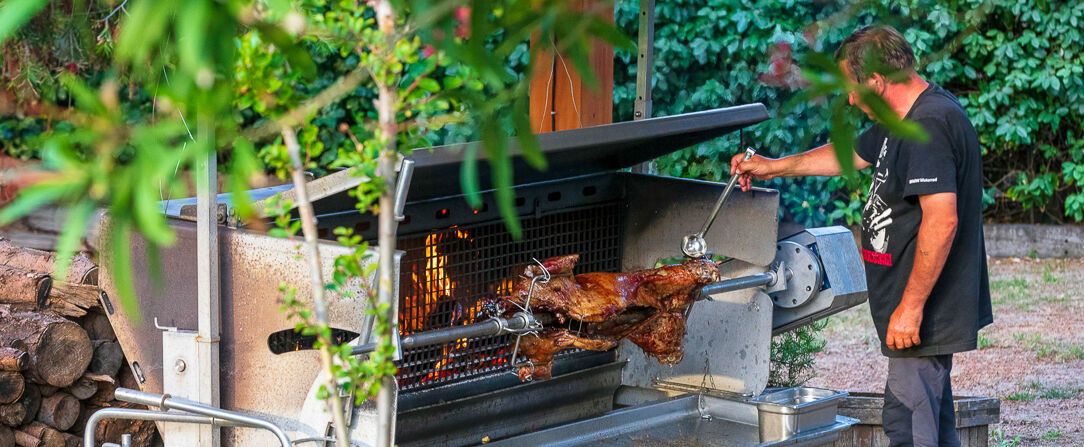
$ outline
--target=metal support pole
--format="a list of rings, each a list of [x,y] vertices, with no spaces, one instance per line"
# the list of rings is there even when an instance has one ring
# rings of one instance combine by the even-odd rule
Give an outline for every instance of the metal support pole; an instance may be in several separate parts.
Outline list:
[[[634,105],[634,120],[646,119],[652,117],[652,86],[654,55],[654,33],[655,11],[655,0],[640,0],[638,34],[637,45],[638,55],[637,59],[636,98]],[[656,173],[654,161],[648,161],[632,168],[634,172],[645,173]]]
[[[206,159],[197,162],[197,268],[198,319],[197,354],[198,389],[194,392],[197,401],[215,407],[219,406],[220,379],[219,374],[219,345],[221,310],[219,298],[219,255],[217,217],[217,163],[216,152],[211,150]],[[213,426],[200,426],[199,447],[217,447],[220,443],[220,430]],[[213,140],[213,127],[201,125],[200,138]]]
[[[654,51],[654,34],[655,0],[640,0],[637,50],[638,48],[636,91],[637,95],[634,105],[634,120],[650,118],[652,113],[652,86]]]

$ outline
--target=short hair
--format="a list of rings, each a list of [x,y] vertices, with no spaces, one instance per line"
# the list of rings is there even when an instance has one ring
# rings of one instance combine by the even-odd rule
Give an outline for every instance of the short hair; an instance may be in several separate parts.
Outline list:
[[[916,58],[911,46],[900,32],[891,26],[883,25],[861,27],[845,39],[835,53],[836,61],[845,63],[851,74],[858,82],[866,81],[876,73],[886,77],[892,82],[900,81],[899,76],[913,72],[916,62]]]

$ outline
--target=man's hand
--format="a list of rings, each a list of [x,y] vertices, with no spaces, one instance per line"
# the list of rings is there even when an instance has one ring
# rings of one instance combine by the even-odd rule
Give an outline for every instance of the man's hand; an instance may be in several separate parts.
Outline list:
[[[743,162],[744,153],[740,153],[732,156],[730,174],[733,175],[740,175],[739,179],[739,183],[743,191],[748,191],[751,187],[751,182],[754,177],[760,180],[769,180],[780,175],[774,164],[780,160],[767,158],[759,155],[755,155],[748,160]]]
[[[920,344],[919,331],[923,317],[922,309],[914,310],[905,308],[902,302],[892,314],[890,318],[885,339],[885,343],[889,349],[898,350],[906,349]]]
[[[842,171],[831,144],[827,144],[817,148],[801,153],[776,159],[768,158],[755,154],[750,160],[742,162],[745,153],[740,153],[732,157],[730,175],[740,175],[739,182],[743,191],[748,191],[751,187],[752,179],[767,180],[778,177],[815,176],[838,176]],[[853,157],[854,168],[861,170],[871,165],[855,153]]]

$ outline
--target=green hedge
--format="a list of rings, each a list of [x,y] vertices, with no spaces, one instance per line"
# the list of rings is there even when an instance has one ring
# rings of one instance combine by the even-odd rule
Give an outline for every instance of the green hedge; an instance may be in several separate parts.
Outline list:
[[[1084,5],[1065,2],[960,1],[873,1],[855,5],[789,0],[766,2],[731,0],[660,0],[656,6],[654,101],[654,117],[752,102],[765,103],[774,119],[746,130],[744,137],[733,135],[658,159],[659,171],[670,175],[717,180],[728,176],[728,158],[746,144],[776,156],[794,153],[824,143],[829,125],[829,111],[820,104],[786,104],[798,92],[766,85],[758,77],[773,72],[771,53],[791,48],[799,65],[810,49],[804,33],[814,36],[818,51],[831,52],[848,33],[860,24],[887,23],[901,29],[912,43],[920,61],[920,73],[959,96],[978,131],[984,151],[987,215],[991,220],[1023,222],[1084,221],[1084,130],[1084,91],[1081,29],[1084,25]],[[809,178],[771,181],[770,186],[783,190],[783,217],[812,225],[857,223],[864,187],[849,187],[840,179]],[[615,69],[615,121],[631,119],[635,89],[634,54],[618,54]],[[616,22],[631,35],[636,35],[638,0],[623,0],[617,4]]]
[[[922,75],[959,95],[978,130],[983,147],[987,195],[987,217],[996,221],[1055,222],[1084,220],[1084,110],[1083,5],[1066,2],[960,1],[877,1],[853,4],[787,0],[765,2],[734,0],[657,0],[654,116],[661,116],[752,102],[765,103],[774,117],[767,123],[657,160],[660,171],[670,175],[718,180],[728,177],[727,158],[747,144],[773,156],[794,153],[824,142],[829,128],[829,110],[821,104],[803,103],[787,104],[798,92],[765,84],[760,77],[788,67],[771,61],[792,48],[794,60],[801,65],[810,49],[804,33],[808,30],[821,51],[831,51],[857,24],[889,23],[904,31],[919,55]],[[97,78],[98,60],[111,46],[93,43],[94,36],[78,36],[85,59],[73,65],[62,57],[73,50],[52,44],[66,27],[55,24],[84,18],[62,18],[55,20],[36,19],[39,26],[21,34],[34,58],[24,58],[22,48],[5,47],[0,57],[20,69],[4,71],[6,87],[26,98],[38,95],[48,102],[64,103],[66,94],[55,82],[55,75],[67,69],[77,69],[80,76]],[[841,179],[809,178],[771,181],[768,186],[783,190],[783,217],[811,225],[857,223],[864,186],[847,184]],[[325,149],[313,158],[324,168],[340,156],[340,148],[352,149],[336,124],[372,113],[371,92],[359,88],[351,97],[316,114],[312,136]],[[34,137],[47,129],[65,128],[54,121],[8,115],[0,118],[0,146],[5,153],[28,159],[37,154]],[[634,54],[618,52],[615,57],[614,120],[631,120],[635,87]],[[349,70],[357,61],[314,48],[320,75],[298,90],[302,93],[319,90]],[[614,20],[631,36],[636,36],[638,0],[619,0]],[[459,128],[426,137],[434,144],[471,138],[471,129]],[[527,52],[524,44],[510,63],[509,71],[521,72]],[[152,92],[142,91],[130,96],[136,108],[148,107]],[[260,119],[250,103],[238,119]],[[243,95],[236,100],[238,107],[246,107]],[[265,153],[276,149],[273,143],[264,148]]]

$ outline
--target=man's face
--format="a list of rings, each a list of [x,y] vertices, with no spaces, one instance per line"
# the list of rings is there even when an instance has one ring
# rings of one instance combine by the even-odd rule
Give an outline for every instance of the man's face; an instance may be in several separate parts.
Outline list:
[[[861,110],[873,120],[873,115],[869,107],[861,102],[859,94],[855,91],[850,91],[848,99],[850,105],[858,107]],[[846,64],[846,60],[842,60],[840,64],[841,69],[846,76],[853,82],[858,82],[853,75]],[[864,82],[865,86],[870,88],[879,93],[877,76],[875,73],[874,77],[869,79]]]

